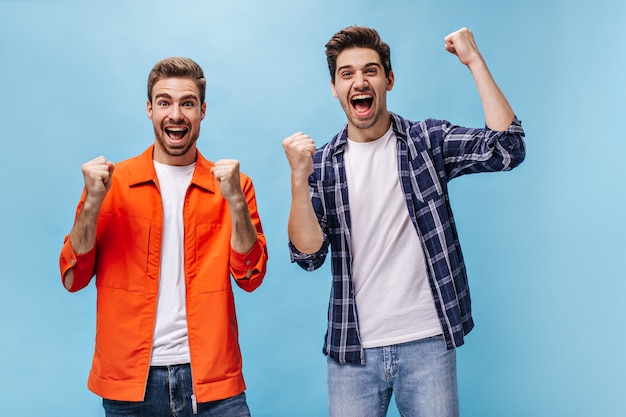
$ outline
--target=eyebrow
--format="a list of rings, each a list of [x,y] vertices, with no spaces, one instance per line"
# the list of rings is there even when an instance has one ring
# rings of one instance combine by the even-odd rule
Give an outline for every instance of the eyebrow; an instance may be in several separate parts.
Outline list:
[[[183,95],[180,99],[182,100],[180,101],[191,99],[195,99],[193,100],[199,101],[199,98],[194,94],[189,94]],[[161,98],[172,99],[171,95],[167,93],[160,93],[155,96],[155,99]]]
[[[374,66],[380,68],[382,68],[382,65],[380,63],[376,62],[371,62],[364,65],[364,68],[366,68]],[[345,65],[338,68],[337,69],[336,71],[338,72],[345,69],[350,69],[354,68],[354,65],[348,64],[350,65]]]

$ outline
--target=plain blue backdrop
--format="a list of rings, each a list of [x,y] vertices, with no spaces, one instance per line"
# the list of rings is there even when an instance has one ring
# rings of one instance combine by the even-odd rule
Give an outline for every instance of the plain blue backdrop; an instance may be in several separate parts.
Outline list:
[[[355,23],[375,27],[390,45],[397,83],[388,97],[389,109],[413,120],[437,116],[465,126],[482,126],[485,120],[469,71],[444,49],[443,36],[465,25],[472,30],[493,74],[526,128],[528,159],[512,173],[467,176],[451,182],[451,198],[468,267],[476,327],[458,353],[461,412],[465,417],[623,416],[626,386],[625,333],[625,214],[624,168],[625,54],[623,25],[626,9],[624,1],[389,0],[146,1],[0,0],[0,261],[0,415],[5,416],[102,416],[100,399],[85,388],[93,350],[95,301],[94,285],[77,294],[69,294],[61,287],[57,261],[63,237],[70,229],[82,185],[81,164],[101,154],[116,162],[142,152],[153,140],[151,125],[145,114],[146,80],[153,63],[167,56],[189,56],[202,65],[208,78],[207,110],[198,147],[209,159],[236,158],[255,182],[260,213],[268,239],[270,260],[264,285],[252,294],[236,292],[249,402],[254,417],[326,416],[325,359],[321,353],[330,283],[328,266],[309,274],[288,262],[286,226],[290,197],[289,170],[280,142],[294,131],[306,131],[321,146],[345,123],[345,116],[330,91],[323,46],[335,31]]]

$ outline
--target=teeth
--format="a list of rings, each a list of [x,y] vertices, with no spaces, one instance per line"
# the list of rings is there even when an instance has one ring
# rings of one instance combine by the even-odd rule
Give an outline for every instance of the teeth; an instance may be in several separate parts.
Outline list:
[[[355,96],[351,99],[354,101],[355,100],[360,100],[371,99],[372,97],[371,95],[367,94],[363,94]]]
[[[183,132],[187,129],[183,128],[167,128],[168,131],[175,132]]]

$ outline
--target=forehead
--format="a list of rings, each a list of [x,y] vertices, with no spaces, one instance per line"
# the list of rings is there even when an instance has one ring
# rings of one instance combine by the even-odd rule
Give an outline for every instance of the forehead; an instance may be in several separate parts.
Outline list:
[[[187,78],[162,78],[154,84],[152,92],[152,98],[166,95],[173,98],[195,96],[198,100],[200,97],[200,92],[199,88],[194,80]]]
[[[375,64],[382,65],[379,55],[375,50],[369,48],[357,47],[346,49],[338,54],[336,62],[336,68],[339,69],[343,67],[362,67],[371,64]]]

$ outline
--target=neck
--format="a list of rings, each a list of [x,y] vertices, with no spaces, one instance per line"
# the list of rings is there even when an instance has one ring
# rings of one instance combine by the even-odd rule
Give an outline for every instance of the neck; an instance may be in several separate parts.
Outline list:
[[[193,164],[197,158],[197,154],[195,146],[188,150],[184,154],[178,155],[173,155],[166,152],[162,149],[156,143],[153,153],[153,159],[157,162],[167,165],[178,166],[185,166]]]
[[[376,140],[382,137],[386,133],[390,126],[391,122],[391,115],[386,111],[375,123],[373,126],[366,128],[360,128],[350,123],[348,125],[348,136],[352,141],[359,142],[368,142]]]

